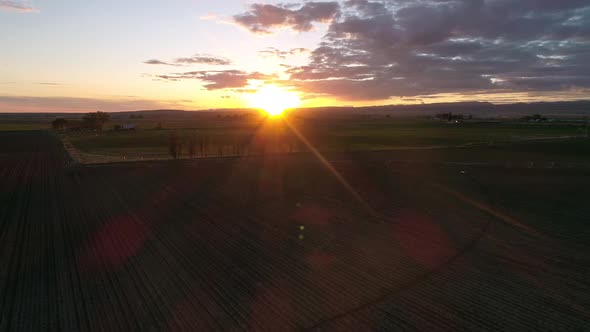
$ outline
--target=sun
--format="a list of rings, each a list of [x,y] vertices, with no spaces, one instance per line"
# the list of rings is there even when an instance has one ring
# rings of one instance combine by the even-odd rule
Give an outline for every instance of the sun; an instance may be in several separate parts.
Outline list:
[[[255,108],[264,110],[269,116],[273,117],[280,116],[285,110],[299,106],[301,102],[300,98],[296,93],[274,85],[264,85],[257,90],[257,92],[252,95],[250,99],[250,105]]]

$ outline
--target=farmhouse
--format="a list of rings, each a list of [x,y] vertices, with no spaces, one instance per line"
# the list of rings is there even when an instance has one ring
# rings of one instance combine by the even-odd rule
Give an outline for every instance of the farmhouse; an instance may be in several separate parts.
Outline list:
[[[133,131],[137,129],[137,125],[135,124],[124,124],[120,125],[115,125],[114,130],[117,131]]]

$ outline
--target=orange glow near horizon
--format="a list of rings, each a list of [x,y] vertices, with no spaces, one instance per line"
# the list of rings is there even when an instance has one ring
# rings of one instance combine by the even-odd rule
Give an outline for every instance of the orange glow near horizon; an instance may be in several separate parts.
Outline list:
[[[249,99],[249,102],[252,107],[262,110],[272,117],[276,117],[282,115],[285,110],[297,107],[301,104],[301,100],[298,94],[296,93],[274,85],[264,85],[258,89],[256,93],[252,94]]]

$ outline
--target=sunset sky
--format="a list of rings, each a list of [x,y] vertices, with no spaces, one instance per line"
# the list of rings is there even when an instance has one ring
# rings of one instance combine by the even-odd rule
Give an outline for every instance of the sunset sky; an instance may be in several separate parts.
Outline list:
[[[399,0],[373,1],[357,0],[322,2],[301,1],[179,0],[113,0],[91,1],[67,0],[0,0],[0,112],[43,111],[133,110],[162,108],[195,109],[249,107],[249,95],[265,84],[273,84],[299,94],[304,106],[422,103],[475,100],[499,102],[588,99],[590,84],[590,2],[586,0]]]

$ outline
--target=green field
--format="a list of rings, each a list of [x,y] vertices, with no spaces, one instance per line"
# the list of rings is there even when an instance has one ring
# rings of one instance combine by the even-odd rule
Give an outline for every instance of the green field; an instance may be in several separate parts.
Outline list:
[[[450,158],[454,160],[477,159],[484,154],[488,160],[505,159],[508,155],[513,159],[519,160],[532,149],[542,151],[545,158],[560,160],[564,158],[573,160],[586,159],[589,154],[579,153],[590,148],[585,140],[566,140],[565,142],[547,141],[552,139],[557,140],[584,136],[586,130],[583,126],[571,124],[537,124],[506,122],[481,122],[450,124],[443,122],[428,120],[378,120],[370,121],[338,121],[328,124],[311,124],[294,121],[292,125],[297,128],[311,143],[318,150],[324,152],[349,152],[373,150],[396,150],[400,157],[430,159]],[[151,129],[151,123],[140,127],[137,131],[123,132],[109,131],[85,133],[74,133],[66,135],[77,149],[91,162],[146,159],[170,159],[168,151],[169,138],[172,133],[177,133],[181,137],[189,137],[194,134],[200,137],[206,137],[209,143],[207,156],[221,156],[236,155],[233,146],[237,143],[248,147],[256,137],[265,136],[266,144],[272,144],[273,135],[268,133],[268,126],[278,126],[279,136],[291,142],[299,140],[285,124],[274,124],[258,125],[253,123],[242,124],[238,123],[209,122],[204,124],[185,122],[182,129]],[[302,152],[308,149],[298,141],[296,148],[292,149],[285,148],[279,152]],[[249,155],[258,153],[251,149],[240,154]],[[459,148],[470,147],[469,155]],[[182,155],[188,157],[186,143]],[[525,146],[522,142],[533,142]]]
[[[14,123],[1,123],[0,121],[0,131],[29,131],[42,130],[46,130],[50,129],[50,125],[47,123],[38,123],[32,122],[18,123],[20,122]]]
[[[241,156],[258,155],[268,153],[287,153],[308,152],[309,148],[294,133],[292,128],[296,128],[316,149],[323,153],[374,151],[390,151],[395,159],[425,161],[476,162],[486,161],[509,162],[581,162],[590,159],[590,148],[586,136],[586,124],[564,118],[556,121],[539,123],[521,122],[515,119],[481,119],[456,123],[416,117],[393,117],[373,115],[356,115],[318,114],[310,116],[294,116],[289,118],[290,127],[281,120],[267,120],[254,114],[242,113],[194,113],[187,112],[171,114],[121,115],[114,113],[101,131],[59,132],[60,136],[68,140],[77,151],[83,163],[99,163],[121,161],[170,159],[169,146],[171,135],[176,134],[183,141],[180,158],[189,158],[188,139],[194,135],[197,139],[206,141],[206,146],[193,157]],[[48,130],[52,119],[60,115],[37,114],[33,115],[5,115],[0,118],[0,131],[37,130]],[[130,123],[136,125],[138,129],[134,131],[114,131],[115,126]],[[69,121],[79,121],[81,114],[65,115]]]

